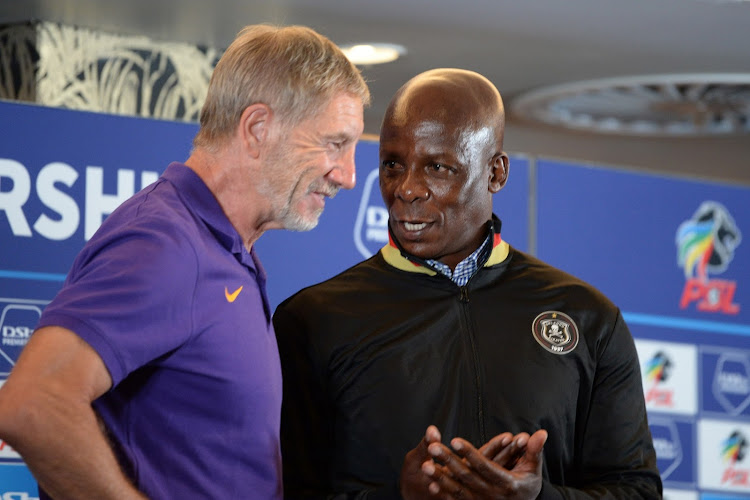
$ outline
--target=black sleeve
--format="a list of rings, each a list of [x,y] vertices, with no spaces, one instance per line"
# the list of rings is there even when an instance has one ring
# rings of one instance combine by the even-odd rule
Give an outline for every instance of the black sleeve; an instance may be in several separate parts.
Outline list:
[[[281,420],[281,444],[283,468],[284,498],[288,500],[304,499],[308,500],[319,499],[334,500],[369,498],[378,498],[374,491],[367,490],[346,492],[336,491],[332,479],[335,415],[327,388],[325,362],[320,360],[311,336],[320,332],[310,332],[304,321],[297,317],[282,303],[275,312],[273,320],[281,361],[283,381],[283,398]]]
[[[577,439],[579,470],[578,487],[562,487],[545,482],[538,498],[544,500],[569,499],[610,499],[614,500],[635,499],[662,499],[662,485],[659,472],[656,466],[656,457],[648,424],[639,363],[633,339],[619,311],[608,341],[600,348],[589,415],[583,416],[585,424],[579,428],[580,435]]]
[[[283,380],[283,397],[281,421],[281,444],[283,468],[284,498],[288,500],[306,499],[349,500],[361,499],[378,500],[389,500],[401,498],[396,485],[352,485],[345,487],[338,486],[335,481],[334,446],[335,412],[327,381],[327,361],[319,354],[315,341],[320,332],[308,327],[306,322],[288,309],[286,303],[282,303],[275,312],[273,320],[281,360]]]
[[[283,303],[276,310],[273,320],[281,361],[283,381],[283,398],[281,420],[281,444],[285,498],[327,498],[331,443],[330,427],[332,418],[324,388],[323,374],[316,368],[307,334],[300,322],[285,310]]]

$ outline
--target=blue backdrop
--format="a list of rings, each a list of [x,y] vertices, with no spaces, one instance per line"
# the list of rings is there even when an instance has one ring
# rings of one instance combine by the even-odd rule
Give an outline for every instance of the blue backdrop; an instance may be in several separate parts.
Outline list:
[[[651,427],[664,483],[679,494],[689,490],[728,490],[740,496],[720,496],[704,493],[703,498],[747,498],[750,493],[750,459],[746,458],[750,428],[750,245],[742,243],[742,235],[750,235],[750,190],[746,188],[694,180],[648,175],[631,171],[580,165],[539,159],[538,163],[537,256],[595,285],[620,306],[632,333],[636,337]]]
[[[750,428],[750,249],[741,237],[750,233],[750,189],[594,166],[587,166],[512,155],[509,184],[495,197],[495,211],[503,221],[503,239],[595,285],[621,307],[637,342],[652,431],[668,498],[673,500],[750,498],[750,459],[746,457]],[[60,287],[73,258],[101,222],[122,201],[157,178],[170,162],[188,158],[196,125],[63,110],[0,101],[0,385],[7,376],[45,306]],[[386,242],[387,215],[379,193],[377,143],[362,141],[356,150],[357,186],[329,201],[318,228],[305,234],[270,230],[257,242],[257,250],[269,275],[268,293],[273,306],[301,288],[322,281],[375,252]],[[0,499],[36,499],[36,484],[17,453],[0,440]]]

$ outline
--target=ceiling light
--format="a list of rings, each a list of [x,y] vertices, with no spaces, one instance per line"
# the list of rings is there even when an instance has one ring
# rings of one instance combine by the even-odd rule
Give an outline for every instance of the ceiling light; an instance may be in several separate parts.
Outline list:
[[[671,74],[622,77],[576,82],[534,90],[513,99],[510,104],[511,112],[520,118],[581,131],[647,136],[708,136],[750,134],[750,73],[699,73],[695,74]]]
[[[406,53],[406,49],[402,46],[393,44],[377,43],[372,43],[368,44],[362,44],[350,45],[341,47],[346,56],[356,65],[363,65],[380,64],[394,61]]]

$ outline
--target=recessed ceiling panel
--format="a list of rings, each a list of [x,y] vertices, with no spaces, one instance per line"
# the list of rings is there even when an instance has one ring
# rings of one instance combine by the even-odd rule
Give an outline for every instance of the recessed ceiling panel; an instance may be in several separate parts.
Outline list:
[[[615,134],[656,136],[708,136],[750,134],[750,73],[702,73],[635,76],[585,81],[538,89],[519,96],[510,103],[510,111],[519,118],[577,130]]]

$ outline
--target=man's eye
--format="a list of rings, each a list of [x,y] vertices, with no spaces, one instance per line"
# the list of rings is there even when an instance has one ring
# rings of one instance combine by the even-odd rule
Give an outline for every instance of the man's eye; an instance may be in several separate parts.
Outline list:
[[[430,166],[431,169],[437,172],[447,172],[451,170],[452,169],[448,166],[443,164],[436,163],[431,165]]]
[[[397,163],[395,161],[391,161],[387,160],[381,163],[381,166],[387,169],[392,169],[397,167]]]

